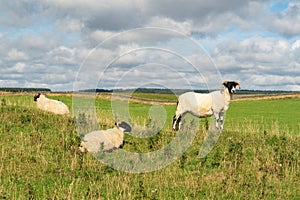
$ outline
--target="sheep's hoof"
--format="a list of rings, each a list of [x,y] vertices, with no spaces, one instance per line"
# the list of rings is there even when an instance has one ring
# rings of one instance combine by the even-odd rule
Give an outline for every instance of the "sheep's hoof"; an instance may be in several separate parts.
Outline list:
[[[177,125],[173,125],[172,128],[173,131],[178,131],[179,129],[178,125],[176,126]]]
[[[224,130],[220,127],[216,126],[215,128],[217,128],[215,130],[219,131]]]

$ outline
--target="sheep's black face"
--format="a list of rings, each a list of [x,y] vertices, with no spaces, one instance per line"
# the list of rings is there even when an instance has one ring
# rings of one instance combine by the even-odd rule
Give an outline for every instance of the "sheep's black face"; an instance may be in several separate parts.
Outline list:
[[[34,101],[38,101],[36,100],[40,97],[40,93],[38,93],[38,94],[34,96]]]
[[[124,130],[124,132],[130,132],[131,130],[131,126],[125,122],[120,122],[122,123],[118,123],[117,126],[123,128]]]
[[[236,89],[240,87],[240,84],[234,81],[226,81],[222,84],[227,88],[228,88],[229,93],[232,94],[236,92]]]

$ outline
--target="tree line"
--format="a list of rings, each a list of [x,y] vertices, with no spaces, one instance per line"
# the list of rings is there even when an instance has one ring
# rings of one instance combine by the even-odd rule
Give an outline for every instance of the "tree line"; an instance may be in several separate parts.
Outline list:
[[[97,93],[106,92],[133,93],[143,93],[162,94],[181,94],[191,90],[183,89],[169,89],[161,88],[163,89],[157,88],[138,88],[134,89],[115,89],[111,90],[105,89],[96,89],[84,90],[84,92],[95,92]],[[237,94],[275,94],[290,93],[294,91],[286,91],[280,90],[282,91],[276,90],[238,90]],[[201,90],[194,90],[194,92],[203,93],[207,93],[212,91],[214,90],[199,89]]]
[[[0,91],[11,92],[51,92],[51,89],[47,88],[29,88],[13,87],[2,87],[4,88],[0,88]]]

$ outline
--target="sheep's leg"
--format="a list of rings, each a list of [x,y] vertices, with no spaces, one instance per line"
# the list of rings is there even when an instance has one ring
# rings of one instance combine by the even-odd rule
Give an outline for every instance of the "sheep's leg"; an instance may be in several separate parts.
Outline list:
[[[219,129],[219,119],[220,121],[219,113],[214,113],[215,121],[216,125],[216,129]]]
[[[178,126],[178,130],[182,129],[181,128],[182,123],[182,119],[183,115],[180,116],[178,122],[179,120]]]
[[[174,115],[173,120],[173,130],[179,130],[181,125],[181,115],[177,116],[178,115]]]
[[[185,113],[183,114],[177,114],[179,115],[176,114],[173,118],[173,130],[178,131],[176,130],[180,130],[182,123],[182,118],[183,118]]]
[[[173,118],[173,127],[172,127],[174,131],[180,130],[182,124],[182,120],[184,116],[187,112],[186,110],[183,110],[180,102],[177,102],[177,106],[175,116]]]
[[[223,119],[224,113],[222,112],[219,113],[220,125],[220,129],[223,130],[223,126],[224,118]]]
[[[173,117],[172,129],[175,130],[176,130],[177,118],[175,114]]]

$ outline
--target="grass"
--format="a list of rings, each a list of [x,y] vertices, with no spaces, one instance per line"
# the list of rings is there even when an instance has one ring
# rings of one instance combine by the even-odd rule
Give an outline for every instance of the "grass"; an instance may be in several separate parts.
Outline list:
[[[148,93],[150,94],[144,93],[133,93],[132,96],[135,97],[141,98],[152,99],[159,100],[172,101],[176,101],[177,99],[176,95],[174,94],[154,94]]]
[[[225,120],[229,120],[225,123],[232,128],[237,127],[247,126],[249,122],[256,125],[258,131],[268,130],[273,132],[276,131],[280,131],[281,133],[298,134],[300,133],[300,98],[290,98],[292,99],[271,100],[273,99],[265,100],[245,101],[240,101],[232,102],[228,111],[227,114],[229,117]]]
[[[75,129],[73,119],[40,111],[36,109],[31,95],[9,95],[1,97],[0,118],[1,153],[0,160],[0,199],[298,199],[300,195],[299,184],[300,180],[299,105],[299,99],[240,101],[232,102],[226,115],[225,128],[213,150],[204,158],[199,158],[198,153],[205,135],[205,120],[199,120],[199,129],[192,144],[179,159],[162,169],[146,173],[127,173],[113,169],[103,164],[90,154],[81,154],[78,150],[80,139]],[[146,152],[158,150],[171,142],[176,135],[171,129],[171,122],[176,106],[166,105],[165,110],[167,119],[162,130],[158,130],[156,134],[148,138],[139,138],[126,134],[125,139],[124,149],[133,152]],[[149,126],[149,115],[152,105],[132,103],[129,109],[132,116],[132,123],[141,126]],[[111,103],[107,100],[97,99],[96,103],[99,122],[105,128],[112,127],[114,120],[111,108]],[[71,107],[72,97],[62,95],[52,97],[63,101]]]

